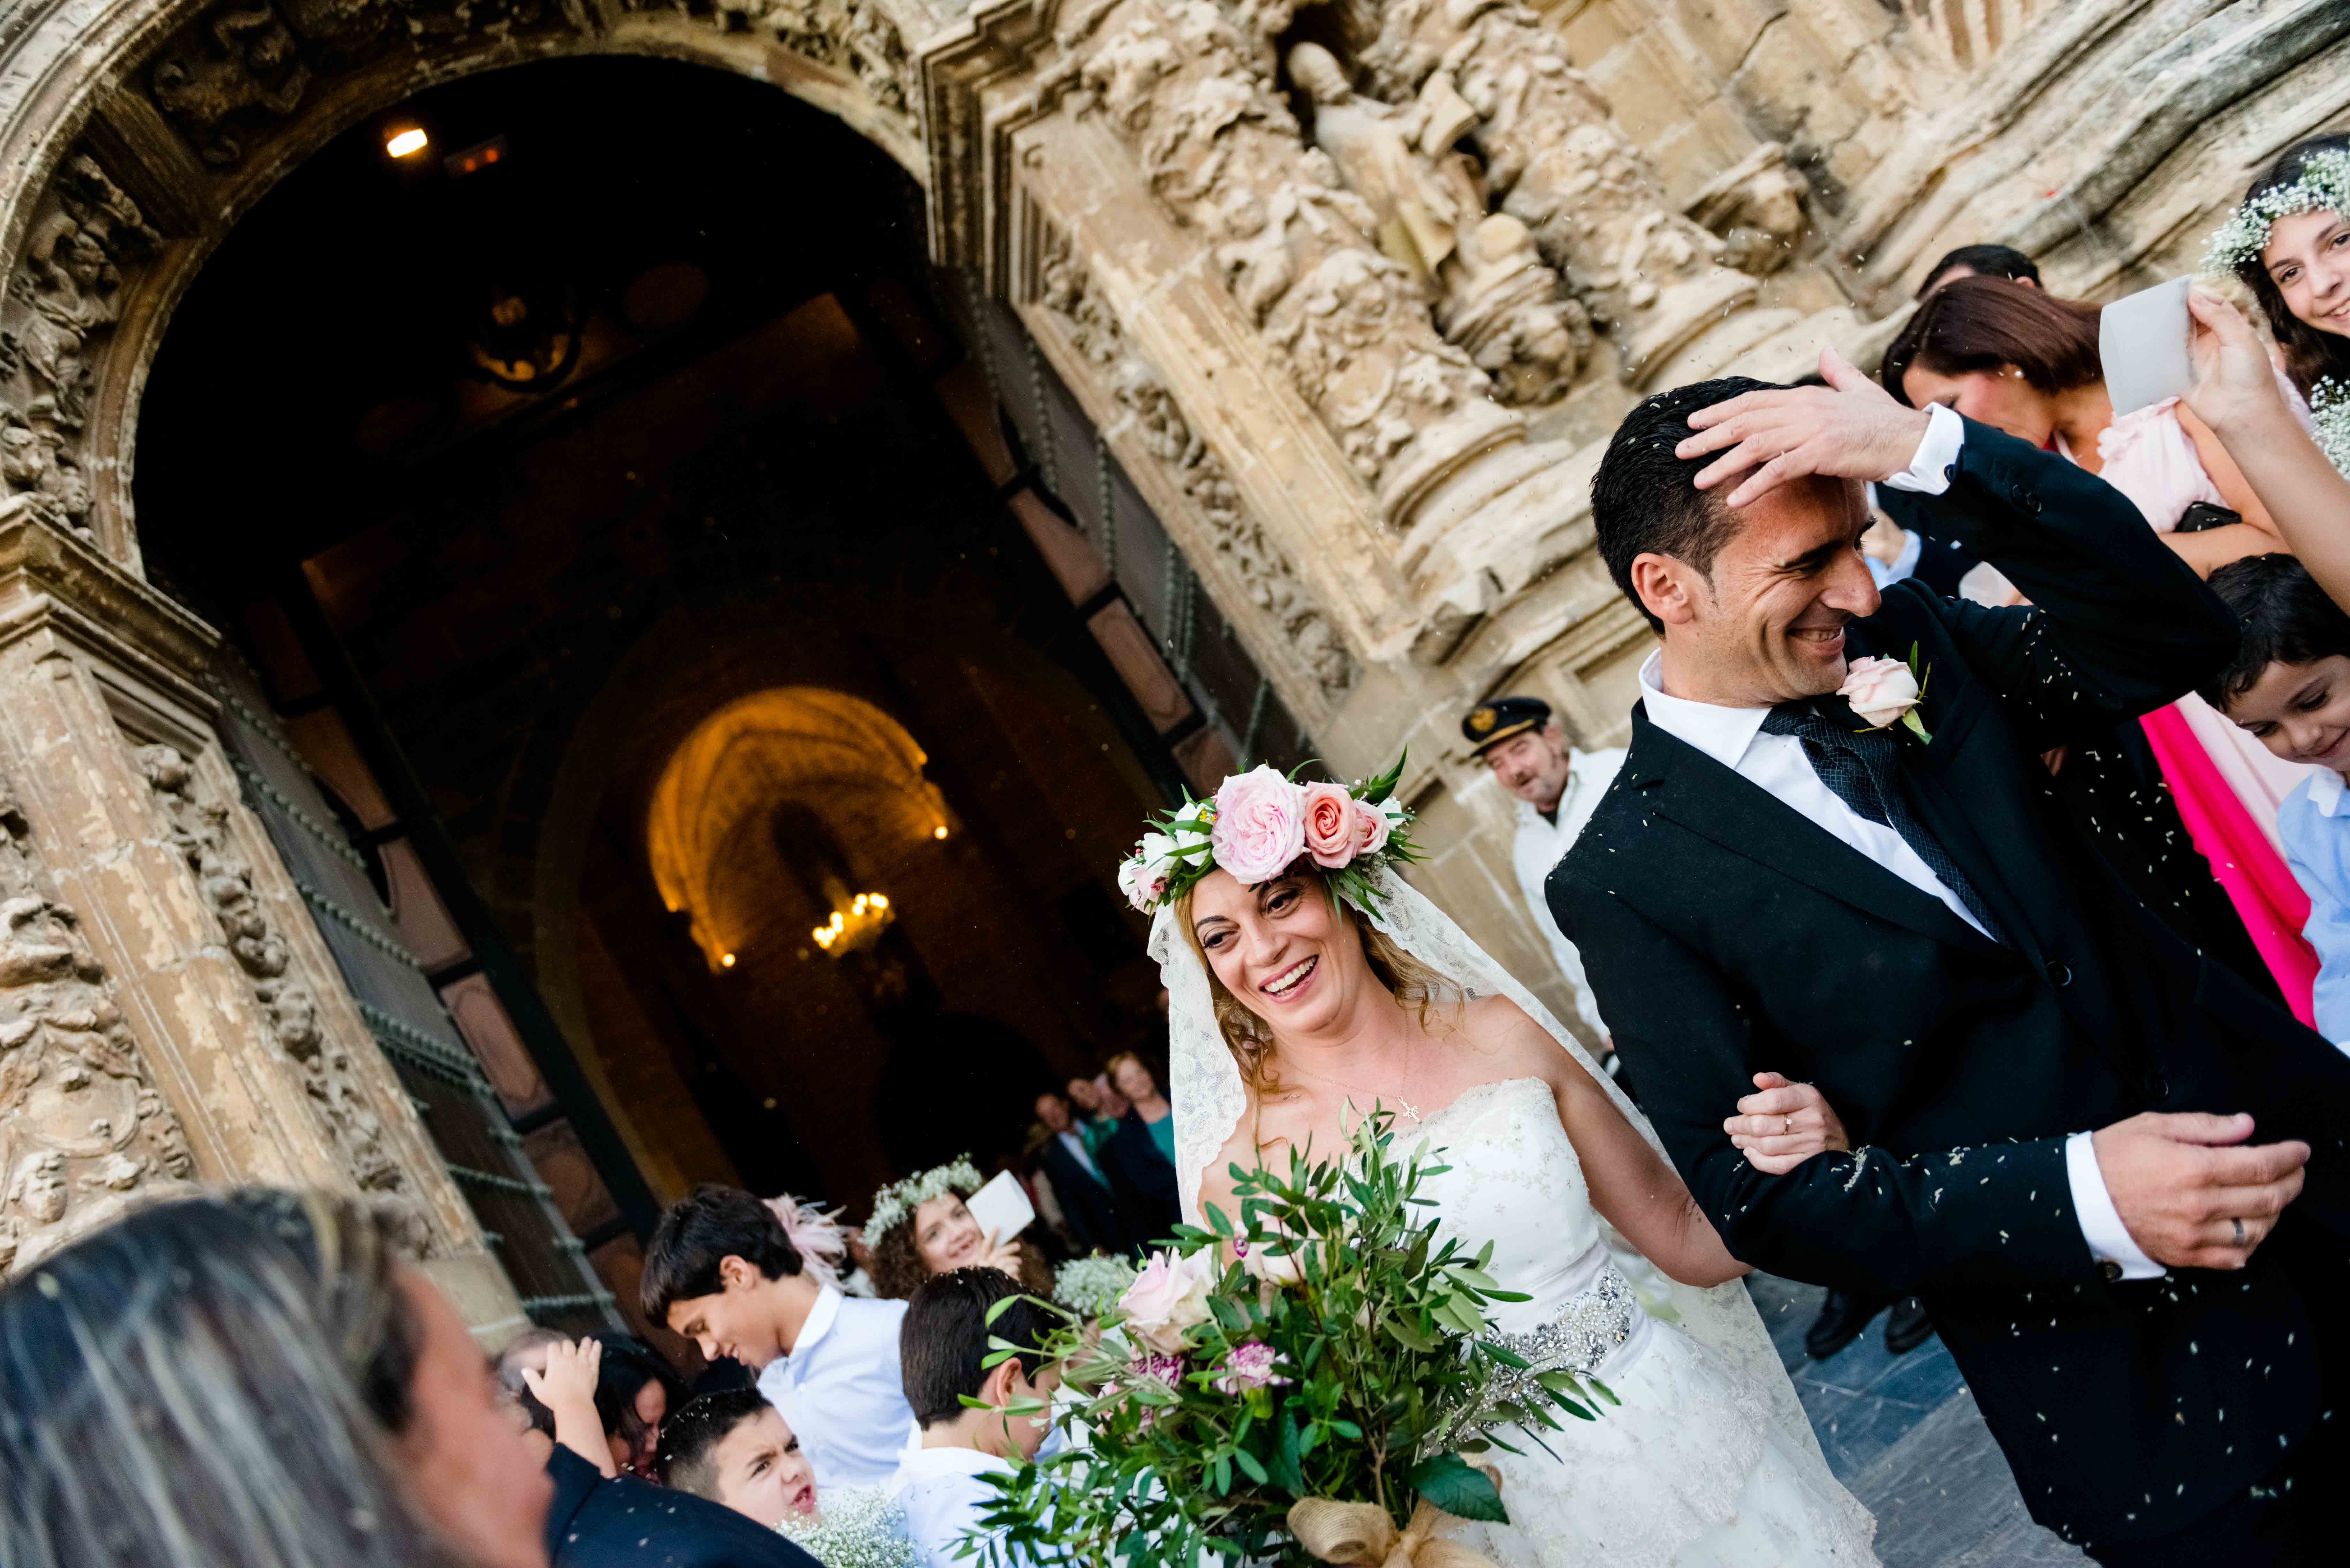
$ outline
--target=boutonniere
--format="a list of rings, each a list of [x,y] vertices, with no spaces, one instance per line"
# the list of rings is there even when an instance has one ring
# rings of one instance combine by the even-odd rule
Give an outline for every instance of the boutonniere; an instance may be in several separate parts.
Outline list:
[[[1889,728],[1898,722],[1925,743],[1932,739],[1918,713],[1930,668],[1918,669],[1918,649],[1914,642],[1908,663],[1887,657],[1863,657],[1849,661],[1847,678],[1835,694],[1847,700],[1852,711],[1874,730]]]

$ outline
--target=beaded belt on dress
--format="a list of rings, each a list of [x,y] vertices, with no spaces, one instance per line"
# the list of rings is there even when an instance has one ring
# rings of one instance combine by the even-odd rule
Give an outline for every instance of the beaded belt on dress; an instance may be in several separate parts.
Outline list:
[[[1527,1396],[1538,1394],[1537,1376],[1560,1369],[1585,1376],[1594,1372],[1630,1338],[1639,1311],[1627,1281],[1611,1262],[1603,1264],[1594,1282],[1569,1299],[1551,1321],[1531,1331],[1496,1336],[1495,1342],[1526,1362],[1525,1368],[1498,1367],[1471,1425],[1493,1425],[1505,1403],[1527,1404]]]

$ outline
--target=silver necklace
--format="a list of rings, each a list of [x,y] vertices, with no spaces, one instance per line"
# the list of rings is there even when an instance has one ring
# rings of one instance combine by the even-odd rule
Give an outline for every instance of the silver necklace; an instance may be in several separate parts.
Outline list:
[[[1293,1062],[1292,1070],[1305,1076],[1347,1090],[1350,1105],[1352,1097],[1366,1093],[1359,1086],[1305,1068]],[[1424,1120],[1415,1104],[1399,1094],[1393,1101],[1401,1120],[1416,1124]],[[1411,1042],[1408,1034],[1405,1047],[1403,1066],[1407,1076]],[[1374,1095],[1371,1098],[1375,1110],[1385,1103],[1381,1096]]]

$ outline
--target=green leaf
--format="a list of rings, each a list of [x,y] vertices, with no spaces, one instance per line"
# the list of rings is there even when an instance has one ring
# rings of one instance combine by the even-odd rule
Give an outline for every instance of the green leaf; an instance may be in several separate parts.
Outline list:
[[[1295,1495],[1303,1495],[1306,1490],[1302,1469],[1304,1451],[1303,1441],[1297,1423],[1293,1419],[1284,1418],[1279,1425],[1278,1438],[1272,1467],[1274,1480]]]
[[[1436,1507],[1457,1517],[1479,1521],[1507,1524],[1510,1519],[1492,1479],[1455,1453],[1435,1455],[1413,1467],[1407,1476],[1407,1483]]]
[[[1438,1348],[1437,1345],[1424,1335],[1414,1326],[1399,1316],[1389,1315],[1385,1320],[1385,1326],[1391,1336],[1409,1349],[1422,1354],[1433,1354]]]
[[[1235,1449],[1232,1457],[1233,1460],[1250,1480],[1260,1485],[1265,1484],[1269,1478],[1265,1468],[1253,1455],[1244,1449]]]

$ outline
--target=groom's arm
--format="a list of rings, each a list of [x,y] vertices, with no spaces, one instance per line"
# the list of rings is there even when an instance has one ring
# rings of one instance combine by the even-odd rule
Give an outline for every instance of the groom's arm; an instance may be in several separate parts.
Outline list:
[[[2240,633],[2234,618],[2120,492],[2062,457],[1939,408],[1911,467],[1889,483],[1931,496],[1934,527],[1997,566],[2031,603],[2022,608],[1991,608],[1909,587],[1887,593],[1888,609],[1915,599],[1942,620],[1975,670],[1997,688],[2025,743],[2036,749],[2085,736],[2153,710],[2182,695],[2231,657]]]
[[[1758,1060],[1753,1023],[1711,966],[1638,912],[1602,889],[1561,875],[1552,891],[1573,898],[1572,929],[1641,1100],[1689,1188],[1735,1257],[1760,1269],[1800,1281],[1885,1296],[2089,1279],[2097,1272],[2071,1199],[2063,1137],[1897,1158],[1877,1149],[1814,1157],[1783,1177],[1763,1175],[1730,1144],[1721,1122],[1759,1070],[1785,1064]]]

